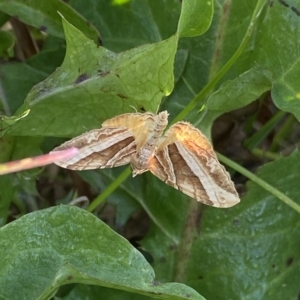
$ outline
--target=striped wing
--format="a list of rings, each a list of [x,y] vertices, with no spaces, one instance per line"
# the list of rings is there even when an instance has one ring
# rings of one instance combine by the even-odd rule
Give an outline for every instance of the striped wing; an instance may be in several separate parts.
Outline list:
[[[96,129],[83,134],[68,141],[53,150],[54,151],[58,151],[73,147],[79,148],[79,153],[72,158],[54,162],[58,165],[64,168],[75,170],[82,170],[102,168],[109,168],[124,165],[130,163],[132,157],[137,151],[148,139],[149,132],[155,125],[155,118],[156,116],[151,113],[142,114],[138,113],[130,113],[117,116],[104,122],[101,129]]]
[[[170,128],[160,142],[155,155],[151,160],[149,164],[149,170],[160,179],[169,185],[181,191],[187,195],[205,204],[217,207],[230,207],[240,202],[239,198],[229,174],[219,162],[208,139],[197,129],[187,122],[179,122],[170,127]]]

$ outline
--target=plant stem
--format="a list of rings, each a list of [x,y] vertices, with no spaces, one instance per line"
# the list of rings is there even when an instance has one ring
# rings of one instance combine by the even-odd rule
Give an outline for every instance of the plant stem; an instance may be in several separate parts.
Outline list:
[[[265,151],[259,148],[255,148],[252,150],[252,154],[256,156],[257,157],[262,158],[266,158],[270,160],[275,160],[279,158],[280,158],[280,154],[275,153],[270,151]]]
[[[226,73],[232,66],[243,52],[246,47],[255,27],[257,21],[262,10],[264,6],[267,2],[266,0],[258,0],[250,21],[250,22],[244,37],[240,45],[232,57],[228,61],[215,76],[195,97],[177,116],[173,119],[171,124],[173,124],[184,119],[192,109],[194,109],[196,105],[200,103],[205,97],[214,87],[218,82]]]
[[[250,151],[251,151],[261,143],[270,133],[281,120],[285,117],[286,113],[287,112],[282,111],[278,111],[275,115],[257,131],[249,138],[243,143],[246,148]]]
[[[275,152],[280,146],[280,145],[284,140],[290,136],[294,129],[294,126],[293,126],[297,121],[294,115],[293,114],[289,114],[288,118],[286,120],[279,130],[275,133],[271,146],[269,147],[269,151]]]
[[[126,180],[129,175],[131,174],[131,170],[130,167],[127,167],[109,186],[96,198],[95,198],[93,202],[88,206],[87,211],[91,212],[105,200],[116,188],[118,188],[121,183]]]
[[[247,170],[238,164],[227,158],[219,153],[217,153],[218,159],[223,163],[229,166],[255,183],[261,187],[265,190],[269,192],[273,195],[278,198],[297,212],[300,213],[300,206],[291,199],[275,188],[251,172]]]
[[[194,240],[197,236],[197,219],[200,213],[200,203],[192,199],[189,199],[188,210],[185,225],[181,237],[180,242],[177,246],[176,262],[174,265],[174,269],[173,280],[176,282],[186,282],[188,263],[190,257],[190,253]]]

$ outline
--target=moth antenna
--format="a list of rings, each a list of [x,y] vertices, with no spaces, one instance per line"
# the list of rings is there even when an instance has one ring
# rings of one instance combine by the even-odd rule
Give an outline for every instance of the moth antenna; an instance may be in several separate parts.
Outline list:
[[[134,106],[130,105],[130,107],[134,109],[135,113],[137,113],[138,112],[136,108]]]

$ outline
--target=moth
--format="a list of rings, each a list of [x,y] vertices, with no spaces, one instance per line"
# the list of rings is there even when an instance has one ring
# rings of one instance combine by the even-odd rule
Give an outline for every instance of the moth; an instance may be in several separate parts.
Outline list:
[[[100,129],[95,129],[78,136],[56,148],[52,151],[59,151],[69,148],[75,147],[79,149],[78,154],[70,158],[54,162],[61,167],[73,170],[81,170],[109,168],[130,164],[132,169],[133,177],[149,170],[154,175],[167,184],[202,203],[217,207],[230,207],[237,204],[240,200],[229,174],[219,162],[209,141],[200,131],[189,123],[182,121],[174,124],[162,135],[168,123],[168,111],[163,111],[156,115],[152,113],[129,113],[120,115],[105,121]]]

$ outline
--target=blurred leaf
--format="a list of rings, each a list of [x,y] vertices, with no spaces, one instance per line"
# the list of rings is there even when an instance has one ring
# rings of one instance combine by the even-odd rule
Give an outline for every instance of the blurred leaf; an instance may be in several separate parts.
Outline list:
[[[0,227],[6,224],[8,215],[9,207],[12,200],[16,191],[16,187],[14,185],[11,175],[3,175],[5,176],[0,176]]]
[[[63,40],[54,36],[50,36],[49,34],[44,40],[42,51],[45,52],[49,52],[54,51],[59,49],[63,52],[63,56],[65,54],[65,49],[66,45],[65,40]],[[62,57],[61,61],[57,64],[59,65],[62,63],[63,59],[63,57]]]
[[[29,214],[11,223],[0,229],[0,254],[1,260],[0,285],[6,287],[0,291],[0,296],[4,299],[43,299],[53,293],[59,286],[75,282],[109,287],[150,296],[154,294],[157,299],[204,299],[191,288],[178,283],[155,284],[153,270],[141,254],[125,240],[91,214],[77,207],[61,206]]]
[[[179,37],[193,37],[198,36],[204,33],[210,27],[213,15],[213,1],[193,0],[188,1],[182,1],[182,13],[178,25],[178,31]]]
[[[0,27],[2,27],[8,20],[9,22],[10,16],[2,12],[0,12]]]
[[[113,0],[112,3],[114,5],[122,5],[127,3],[131,1],[132,0]]]
[[[60,17],[57,12],[62,13],[67,18],[72,21],[74,25],[79,27],[85,34],[96,42],[99,40],[99,34],[93,26],[85,20],[65,2],[57,0],[54,0],[42,2],[37,0],[32,0],[28,1],[24,0],[16,0],[10,1],[4,0],[0,0],[0,11],[17,18],[24,23],[30,25],[50,34],[63,38],[64,36]]]
[[[7,57],[11,56],[11,52],[12,52],[15,41],[14,37],[10,32],[1,30],[0,33],[0,57]]]
[[[144,177],[140,176],[134,179],[129,177],[123,184],[122,183],[119,187],[106,201],[114,206],[116,210],[116,218],[115,222],[117,227],[120,227],[124,225],[132,215],[134,213],[141,209],[141,207],[137,200],[143,197],[143,187],[145,186],[145,182]],[[125,168],[115,168],[103,170],[79,171],[78,175],[91,185],[99,194],[120,174],[120,170]]]
[[[267,122],[257,131],[249,138],[245,140],[243,144],[247,149],[251,151],[267,138],[267,136],[272,132],[270,131],[274,130],[276,125],[285,117],[286,113],[282,111],[279,111]]]
[[[42,153],[40,149],[40,145],[42,144],[44,137],[17,137],[15,142],[13,151],[10,160],[16,160],[24,158],[29,158],[33,156],[41,155]],[[31,196],[35,195],[36,196],[39,194],[36,188],[36,182],[37,176],[44,170],[40,167],[36,168],[19,172],[16,175],[17,179],[15,184],[18,184],[19,197],[22,197],[21,195],[25,193],[26,194]],[[25,196],[23,196],[24,200]]]
[[[166,241],[161,230],[156,227],[142,243],[143,247],[151,253],[154,259],[154,268],[157,275],[157,279],[172,280],[178,276],[178,265],[183,259],[185,267],[185,283],[192,287],[209,299],[296,299],[299,292],[300,275],[299,271],[300,255],[299,249],[300,243],[300,219],[298,214],[279,200],[255,184],[249,183],[249,192],[242,199],[240,204],[232,208],[224,210],[208,207],[202,208],[196,227],[191,235],[193,238],[191,247],[187,253],[188,239],[182,234],[180,242],[175,248],[170,240]],[[300,151],[295,151],[290,157],[282,158],[261,168],[257,175],[299,203],[298,183],[300,179]],[[187,223],[182,225],[187,227]],[[159,242],[160,247],[156,247]]]
[[[270,72],[256,64],[253,68],[241,74],[235,79],[224,82],[216,92],[212,93],[208,100],[204,111],[200,113],[200,119],[197,115],[198,123],[201,119],[201,127],[203,132],[208,136],[210,136],[211,127],[215,119],[224,113],[238,109],[256,100],[264,93],[271,89],[272,76]]]
[[[155,299],[151,296],[148,296],[130,293],[125,291],[109,289],[107,288],[96,286],[91,286],[79,284],[69,293],[64,297],[63,297],[59,299],[66,300],[75,300],[84,299],[88,296],[90,300],[97,300],[101,299],[110,300],[144,300]],[[201,298],[199,299],[203,299],[205,298]]]
[[[9,207],[11,202],[13,199],[14,193],[16,192],[16,188],[14,185],[11,175],[7,175],[3,176],[0,176],[0,226],[6,225],[5,224],[7,219]],[[0,163],[8,161],[11,157],[15,142],[15,138],[13,137],[6,136],[1,138],[0,139]]]
[[[11,125],[13,124],[22,118],[26,117],[29,114],[30,110],[28,110],[24,111],[21,115],[17,116],[13,116],[9,117],[1,115],[0,114],[1,120],[4,124]]]
[[[174,79],[173,72],[173,64],[177,43],[176,38],[172,37],[157,44],[145,45],[116,55],[103,47],[98,47],[78,30],[65,20],[63,20],[67,41],[67,53],[62,66],[46,80],[35,86],[27,96],[26,103],[20,111],[30,107],[30,114],[12,127],[11,134],[20,135],[73,136],[92,128],[99,127],[103,120],[121,113],[134,111],[132,106],[139,110],[143,108],[143,110],[156,112],[162,97],[172,92]]]
[[[175,273],[177,262],[178,253],[177,255],[178,248],[178,244],[181,243],[181,237],[179,234],[177,238],[179,241],[175,242],[170,238],[166,237],[166,234],[156,224],[152,224],[149,232],[143,240],[139,241],[141,249],[148,251],[151,255],[153,260],[152,265],[155,271],[156,277],[159,280],[174,280]],[[181,222],[177,222],[179,226],[184,227],[184,223],[181,219]],[[179,211],[172,216],[174,217],[181,216]]]
[[[11,158],[11,160],[15,160],[33,156],[36,156],[42,154],[41,149],[40,151],[40,146],[43,141],[44,137],[18,137],[16,140]]]
[[[113,5],[113,1],[103,0],[88,0],[84,1],[80,0],[70,0],[68,3],[75,9],[80,12],[86,19],[91,21],[101,32],[104,44],[106,48],[112,51],[119,52],[133,48],[144,44],[157,42],[166,39],[175,34],[179,17],[181,4],[179,0],[150,0],[133,0],[126,4],[117,6]],[[70,20],[65,16],[67,20]]]
[[[5,90],[6,99],[11,113],[15,113],[24,101],[27,94],[33,86],[46,78],[51,74],[62,61],[64,53],[63,49],[59,49],[54,51],[42,52],[32,57],[24,63],[19,62],[15,62],[3,65],[0,65],[0,80],[4,90]],[[17,116],[9,118],[15,118],[22,114],[29,108],[25,109],[21,112],[15,115]]]
[[[36,181],[37,175],[42,171],[41,167],[20,172],[13,175],[0,175],[0,200],[2,208],[0,214],[7,216],[7,211],[11,201],[17,201],[20,199],[25,202],[34,195],[38,195],[36,187]],[[40,145],[43,141],[43,137],[12,137],[6,135],[0,139],[0,163],[21,159],[41,154]]]
[[[4,136],[4,135],[9,127],[21,119],[25,117],[29,114],[30,110],[26,110],[20,115],[10,116],[10,117],[3,115],[0,114],[0,126],[1,130],[0,133],[0,137]]]
[[[254,53],[258,63],[265,66],[273,75],[274,79],[272,93],[272,98],[276,105],[281,109],[293,113],[300,121],[300,79],[298,75],[300,71],[300,49],[299,45],[300,33],[300,10],[299,1],[295,0],[288,0],[284,1],[274,1],[268,6],[264,17],[262,26],[258,32],[256,39],[256,44],[260,46],[254,49]]]
[[[176,53],[174,65],[174,74],[175,80],[174,78],[175,83],[181,78],[182,74],[183,73],[186,66],[187,60],[188,60],[189,52],[188,50],[178,50]]]
[[[245,72],[241,74],[233,80],[227,81],[223,84],[220,87],[216,92],[211,95],[208,101],[207,106],[208,110],[213,111],[219,112],[216,117],[222,113],[231,111],[242,107],[246,105],[259,98],[260,95],[266,92],[271,89],[271,85],[272,77],[271,73],[266,69],[262,68],[261,66],[255,65],[252,69]]]
[[[6,162],[10,160],[12,156],[13,148],[14,150],[15,140],[16,140],[15,137],[7,136],[5,136],[0,138],[0,163]]]
[[[192,200],[184,194],[177,190],[169,186],[162,182],[150,173],[147,173],[147,179],[146,192],[145,196],[141,198],[140,203],[152,220],[165,234],[167,236],[171,239],[173,243],[178,243],[180,239],[182,232],[182,225],[187,217],[188,204],[189,200],[191,201],[195,201],[194,199]]]
[[[120,185],[119,189],[112,194],[109,198],[109,202],[115,205],[117,209],[117,220],[122,224],[133,212],[139,208],[139,206],[133,204],[132,201],[139,203],[141,207],[145,210],[151,219],[174,243],[178,243],[182,230],[182,223],[186,218],[188,198],[187,196],[162,182],[149,172],[147,174],[133,178],[131,177],[127,178],[125,182]],[[120,168],[114,168],[112,169],[108,169],[96,171],[79,171],[78,174],[82,177],[86,179],[90,177],[89,172],[101,174],[107,185],[111,182],[115,180],[120,173]],[[101,184],[99,177],[97,185],[104,188],[105,184]],[[94,179],[91,179],[91,184],[95,187]],[[127,205],[130,207],[125,208]]]

